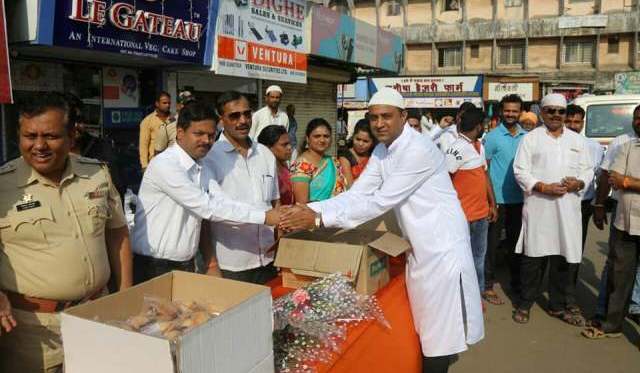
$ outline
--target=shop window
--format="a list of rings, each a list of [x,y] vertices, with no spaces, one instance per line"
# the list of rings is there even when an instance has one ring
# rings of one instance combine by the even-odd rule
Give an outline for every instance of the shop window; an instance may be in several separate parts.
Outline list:
[[[470,47],[470,52],[471,58],[475,58],[473,59],[479,58],[479,44],[471,44]]]
[[[521,7],[522,5],[522,0],[505,0],[505,7]]]
[[[619,37],[617,36],[610,36],[612,37],[608,37],[607,44],[608,42],[608,48],[607,50],[608,54],[618,54],[619,52]]]
[[[438,49],[438,68],[457,68],[461,66],[462,56],[461,47],[457,47],[444,47]]]
[[[593,40],[574,40],[570,41],[565,41],[563,48],[563,62],[566,64],[589,64],[589,65],[593,63],[594,44]]]
[[[443,11],[457,11],[460,9],[461,3],[462,0],[443,0]]]
[[[524,59],[524,45],[520,44],[509,44],[499,46],[499,65],[508,66],[522,66]]]

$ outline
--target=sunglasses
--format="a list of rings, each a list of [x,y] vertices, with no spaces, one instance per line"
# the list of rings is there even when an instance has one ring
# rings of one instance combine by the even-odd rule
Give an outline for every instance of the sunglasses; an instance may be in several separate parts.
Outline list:
[[[243,116],[246,118],[250,118],[252,117],[252,113],[251,110],[246,110],[248,111],[240,112],[234,112],[227,114],[227,117],[232,120],[238,120]]]
[[[544,110],[547,114],[554,115],[556,114],[563,115],[566,113],[566,109],[559,109],[545,108]]]

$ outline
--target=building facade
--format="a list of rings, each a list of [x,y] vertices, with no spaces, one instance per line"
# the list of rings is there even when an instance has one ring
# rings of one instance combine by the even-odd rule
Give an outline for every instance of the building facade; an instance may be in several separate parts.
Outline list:
[[[348,1],[337,5],[355,17],[395,32],[403,37],[406,43],[406,61],[403,75],[430,75],[483,74],[501,77],[537,77],[542,94],[559,91],[569,97],[583,93],[601,93],[614,91],[614,73],[638,69],[640,53],[638,31],[640,27],[640,8],[638,0],[391,0]]]

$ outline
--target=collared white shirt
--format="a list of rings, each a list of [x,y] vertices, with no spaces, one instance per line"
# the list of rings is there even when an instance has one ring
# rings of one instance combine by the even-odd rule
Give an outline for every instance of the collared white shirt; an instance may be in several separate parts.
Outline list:
[[[447,170],[444,156],[428,138],[405,126],[401,135],[388,147],[382,143],[376,146],[364,171],[349,190],[328,200],[309,204],[310,209],[321,213],[323,223],[328,227],[352,228],[393,209],[404,234],[410,242],[413,249],[407,256],[407,287],[415,328],[420,337],[423,356],[442,356],[461,352],[467,349],[467,344],[473,344],[482,339],[484,334],[480,294],[470,246],[468,224]]]
[[[619,152],[623,145],[632,140],[638,139],[638,135],[633,130],[629,133],[626,133],[618,136],[613,139],[609,145],[600,166],[601,170],[609,171],[610,168],[618,152]],[[611,196],[614,200],[618,200],[619,195],[619,191],[612,189]]]
[[[240,154],[223,133],[205,158],[203,165],[207,170],[210,177],[221,187],[225,194],[234,200],[249,204],[258,209],[266,211],[272,208],[272,201],[279,201],[279,195],[276,159],[268,148],[256,142],[252,142],[246,158]],[[274,232],[272,228],[263,224],[247,224],[225,221],[211,223],[212,231],[212,240],[219,267],[224,270],[241,271],[263,266],[273,261],[275,251],[266,252],[275,242]]]
[[[592,200],[595,196],[595,187],[597,175],[599,174],[600,167],[604,157],[604,147],[597,141],[591,138],[585,137],[587,144],[588,149],[590,154],[593,166],[594,176],[593,180],[585,187],[585,191],[583,195],[583,200]]]
[[[249,135],[252,140],[257,141],[258,136],[264,128],[270,125],[280,125],[284,127],[288,130],[289,124],[289,120],[286,112],[279,109],[275,116],[272,114],[271,110],[268,106],[264,106],[264,107],[255,112],[252,117],[252,126]]]
[[[531,257],[538,257],[554,255],[561,255],[570,263],[581,263],[582,253],[581,197],[583,193],[579,192],[566,193],[562,196],[554,197],[532,191],[535,184],[541,182],[548,184],[559,183],[566,177],[574,177],[583,182],[586,187],[593,178],[593,166],[590,153],[584,137],[565,128],[559,137],[552,136],[544,125],[529,132],[521,141],[513,165],[515,178],[523,190],[525,195],[522,217],[522,226],[515,252]]]
[[[461,133],[458,138],[458,139],[452,143],[450,147],[445,152],[445,157],[449,173],[454,173],[459,170],[468,170],[475,169],[479,167],[487,168],[484,147],[480,141],[480,151],[476,150],[472,141]]]
[[[202,175],[203,169],[201,165],[190,157],[179,145],[176,144],[152,159],[144,175],[138,196],[132,242],[133,251],[138,254],[175,261],[183,261],[192,259],[198,249],[201,219],[218,221],[227,220],[256,223],[263,223],[265,219],[264,210],[234,201],[225,195],[214,181],[207,182],[208,192],[202,187],[201,180],[210,181],[208,177]]]

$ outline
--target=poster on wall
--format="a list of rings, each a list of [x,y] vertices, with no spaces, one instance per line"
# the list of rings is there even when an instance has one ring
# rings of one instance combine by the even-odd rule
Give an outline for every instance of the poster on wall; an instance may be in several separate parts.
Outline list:
[[[20,91],[63,91],[63,67],[59,64],[39,62],[15,60],[12,65],[11,74],[11,78],[13,85],[13,89]]]
[[[174,1],[158,0],[121,0],[117,1],[99,0],[57,0],[44,3],[55,13],[53,32],[53,44],[66,47],[113,52],[133,56],[157,58],[194,63],[202,63],[206,44],[206,37],[210,14],[215,18],[215,10],[209,7],[217,7],[217,1],[203,0]]]
[[[140,90],[137,71],[132,69],[109,67],[103,68],[103,99],[105,108],[133,108],[138,107]]]
[[[615,94],[640,94],[640,72],[626,72],[624,73],[616,73],[614,78],[615,82]]]
[[[301,83],[306,83],[307,75],[306,24],[306,0],[289,0],[283,3],[266,0],[221,0],[218,12],[216,50],[212,69],[218,74]]]
[[[6,27],[5,14],[4,1],[0,1],[0,103],[4,104],[8,104],[13,102],[9,56],[8,51],[8,45]]]

